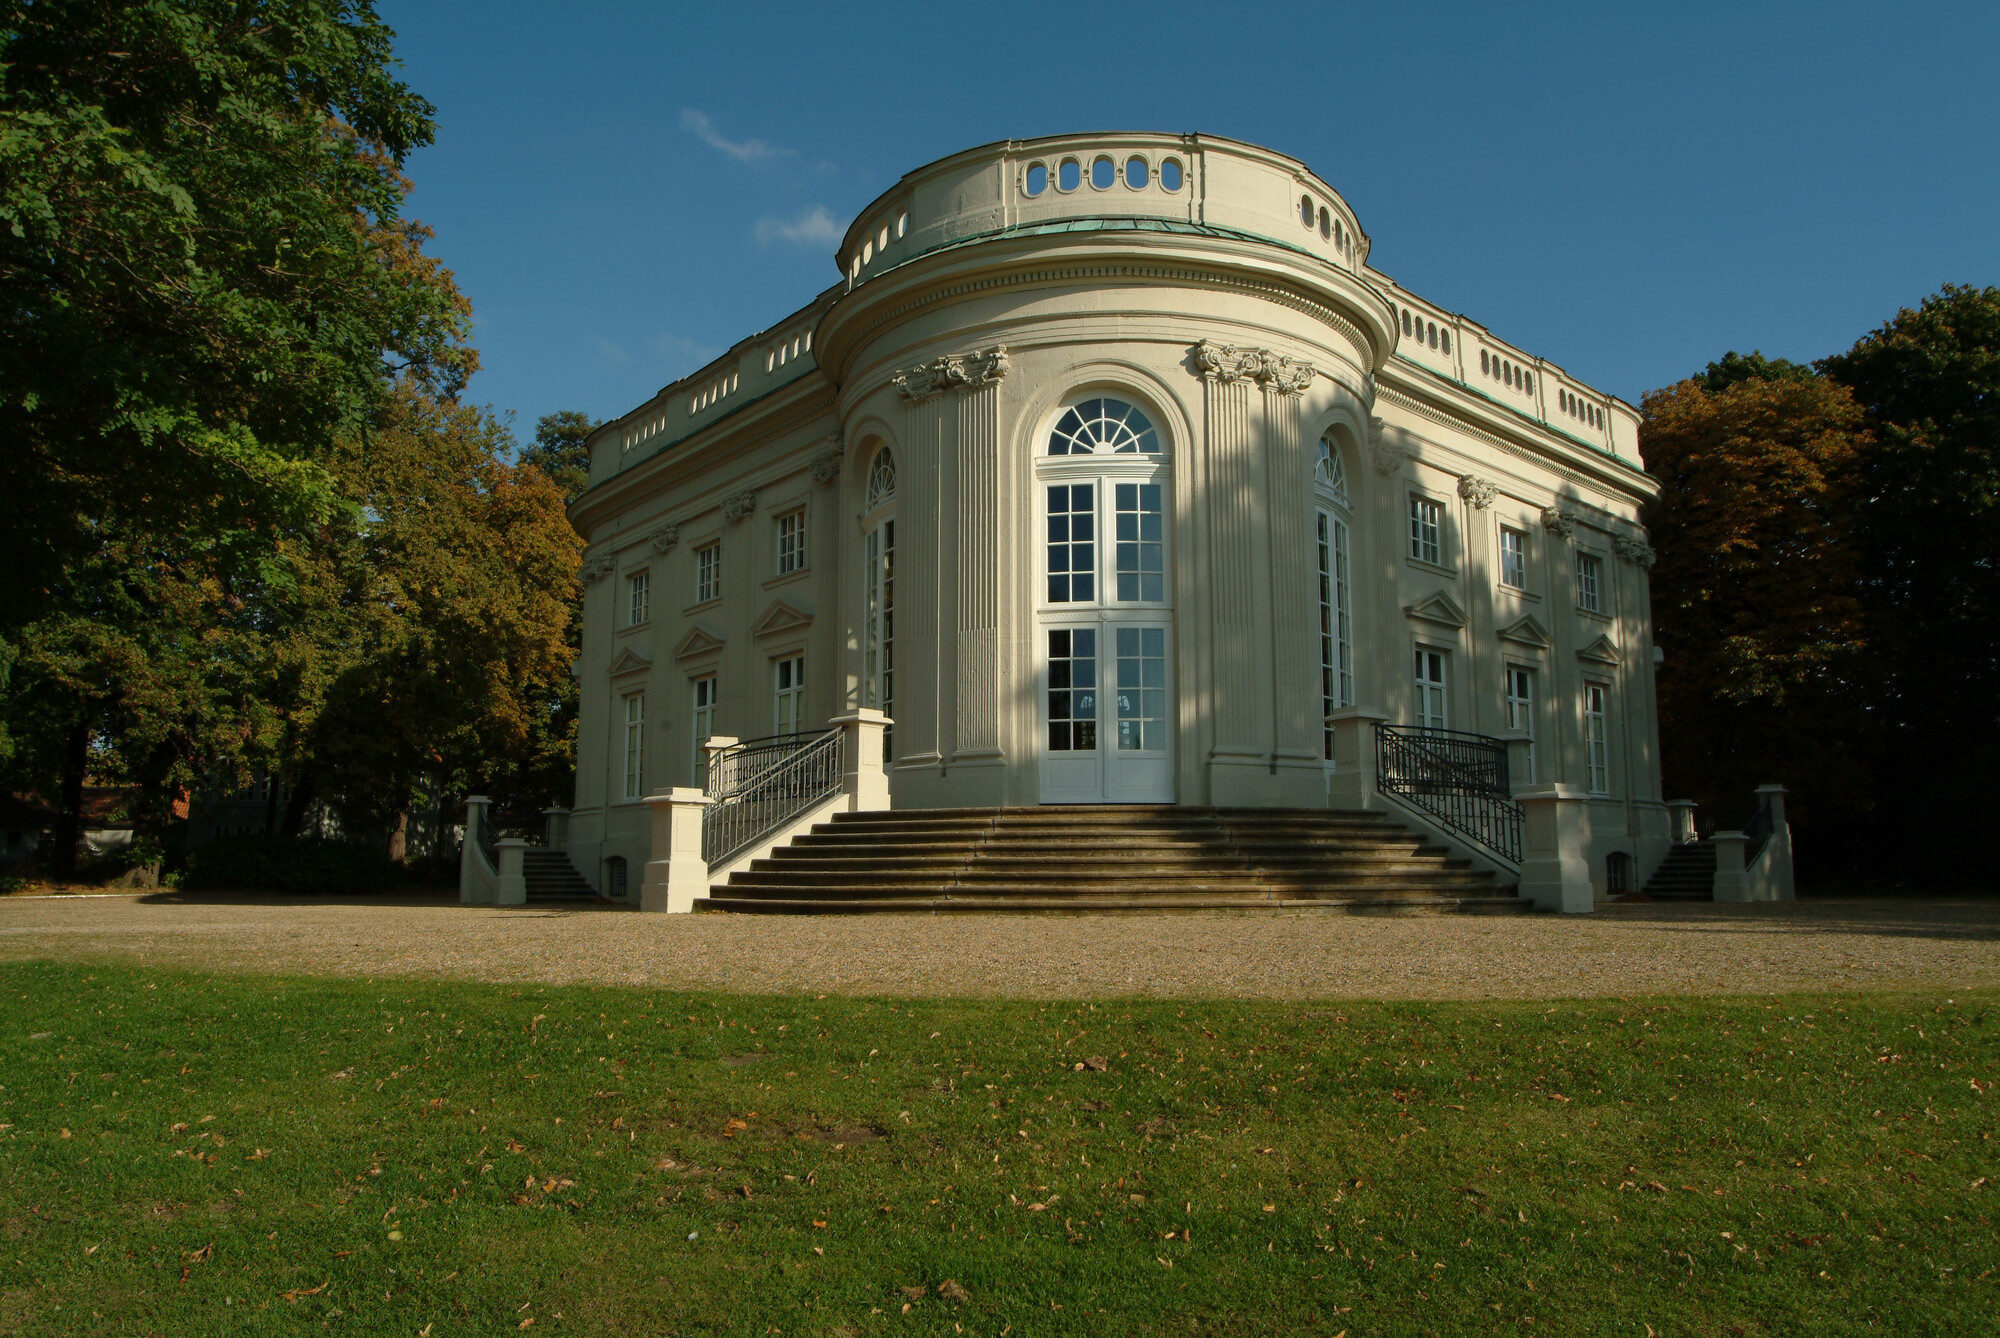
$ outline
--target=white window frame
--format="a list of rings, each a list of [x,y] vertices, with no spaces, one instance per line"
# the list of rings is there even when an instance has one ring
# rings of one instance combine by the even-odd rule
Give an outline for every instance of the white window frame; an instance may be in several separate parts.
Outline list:
[[[695,549],[695,570],[694,603],[700,605],[719,599],[721,595],[721,543],[719,539],[701,545]]]
[[[627,802],[644,799],[644,759],[645,691],[641,690],[623,694],[624,710],[624,773],[622,797]]]
[[[705,789],[707,781],[707,758],[704,745],[716,732],[717,711],[719,703],[719,676],[712,672],[692,679],[690,684],[691,704],[692,786]]]
[[[635,627],[647,623],[650,618],[650,570],[646,567],[628,574],[626,579],[627,599],[627,627]]]
[[[1507,663],[1504,667],[1504,701],[1509,729],[1524,734],[1528,741],[1525,749],[1526,775],[1512,778],[1517,783],[1534,784],[1536,780],[1535,732],[1534,723],[1535,671],[1532,667]]]
[[[1587,793],[1594,797],[1608,797],[1610,793],[1608,734],[1608,685],[1586,681],[1583,692],[1584,733]]]
[[[1590,613],[1603,613],[1603,593],[1604,563],[1602,557],[1593,553],[1580,551],[1575,554],[1573,566],[1577,608]]]
[[[1417,728],[1446,730],[1450,728],[1449,702],[1450,652],[1436,647],[1419,644],[1414,647],[1413,680],[1415,706],[1414,717]]]
[[[1323,720],[1334,710],[1354,704],[1353,595],[1351,575],[1352,505],[1342,453],[1330,434],[1321,438],[1312,476],[1315,490],[1315,571],[1320,614],[1319,649],[1322,715],[1322,752],[1329,769],[1334,762],[1334,732]]]
[[[1527,592],[1529,564],[1528,551],[1529,536],[1527,529],[1502,523],[1499,528],[1498,540],[1499,574],[1499,583],[1502,587],[1521,592]],[[1519,542],[1511,554],[1508,541],[1511,536]],[[1510,558],[1517,559],[1518,570],[1510,573]],[[1510,579],[1510,575],[1516,575],[1519,579]]]
[[[806,508],[800,507],[778,515],[775,520],[776,552],[776,571],[779,576],[788,575],[808,569]]]
[[[1408,503],[1408,537],[1407,554],[1412,560],[1440,567],[1444,565],[1444,507],[1442,502],[1419,493],[1411,492]]]
[[[773,703],[773,733],[777,735],[796,734],[803,728],[805,656],[802,651],[772,659]]]

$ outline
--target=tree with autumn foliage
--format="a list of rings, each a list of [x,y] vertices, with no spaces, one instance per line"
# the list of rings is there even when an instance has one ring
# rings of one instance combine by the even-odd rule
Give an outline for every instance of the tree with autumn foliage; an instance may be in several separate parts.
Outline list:
[[[1866,812],[1870,799],[1853,722],[1861,708],[1860,675],[1866,643],[1852,530],[1862,456],[1870,441],[1863,412],[1845,388],[1795,364],[1732,355],[1698,376],[1645,396],[1641,451],[1662,492],[1647,519],[1659,558],[1652,575],[1655,637],[1667,656],[1658,674],[1660,728],[1667,790],[1696,800],[1727,823],[1741,821],[1755,785],[1779,779],[1794,789],[1797,823],[1809,829]]]

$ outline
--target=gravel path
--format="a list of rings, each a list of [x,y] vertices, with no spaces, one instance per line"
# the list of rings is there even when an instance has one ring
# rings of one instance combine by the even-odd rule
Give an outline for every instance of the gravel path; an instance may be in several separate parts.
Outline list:
[[[1306,912],[1034,917],[1009,915],[824,917],[660,916],[604,909],[474,908],[443,901],[187,899],[152,895],[0,899],[0,959],[107,957],[182,967],[310,974],[453,977],[530,982],[589,982],[696,990],[1054,998],[1122,996],[1421,999],[1523,998],[1641,994],[1734,994],[1814,990],[1962,989],[2000,986],[2000,901],[1825,901],[1762,906],[1626,905],[1583,917],[1361,916]]]

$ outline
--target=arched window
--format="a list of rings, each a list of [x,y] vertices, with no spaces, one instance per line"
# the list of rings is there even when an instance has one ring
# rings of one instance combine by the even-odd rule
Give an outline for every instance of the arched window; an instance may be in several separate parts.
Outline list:
[[[1353,606],[1350,565],[1351,501],[1343,455],[1331,434],[1321,437],[1314,472],[1317,573],[1320,615],[1319,646],[1322,718],[1354,702]],[[1323,757],[1329,764],[1333,760],[1333,730],[1323,725]]]
[[[1108,396],[1085,400],[1064,411],[1051,433],[1047,453],[1053,456],[1099,454],[1158,454],[1162,449],[1158,433],[1146,414],[1135,405]]]
[[[1330,437],[1321,437],[1318,448],[1318,457],[1314,470],[1314,482],[1318,491],[1344,507],[1351,505],[1344,459]]]
[[[896,485],[896,471],[892,456],[884,447],[876,455],[868,478],[866,504],[869,510],[882,503],[893,499]]]

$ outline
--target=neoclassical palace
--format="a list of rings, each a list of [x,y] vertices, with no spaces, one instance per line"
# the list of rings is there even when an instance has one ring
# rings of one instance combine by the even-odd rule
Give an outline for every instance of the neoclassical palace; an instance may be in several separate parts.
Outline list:
[[[1660,788],[1644,506],[1656,491],[1638,459],[1636,411],[1370,267],[1371,239],[1344,198],[1295,158],[1227,138],[1136,133],[1065,136],[976,147],[912,171],[858,216],[834,256],[841,279],[799,310],[595,432],[590,486],[570,514],[587,543],[576,803],[550,837],[600,895],[666,904],[668,875],[697,885],[783,864],[788,842],[866,832],[865,813],[899,815],[878,840],[908,846],[916,822],[1060,835],[1079,858],[1128,825],[1127,854],[1171,841],[1176,816],[1251,851],[1281,849],[1316,812],[1403,832],[1485,886],[1573,911],[1651,876],[1675,839]],[[788,766],[791,797],[717,821],[746,782]],[[1051,895],[1025,863],[1009,888]],[[1294,825],[1248,836],[1259,813]]]

